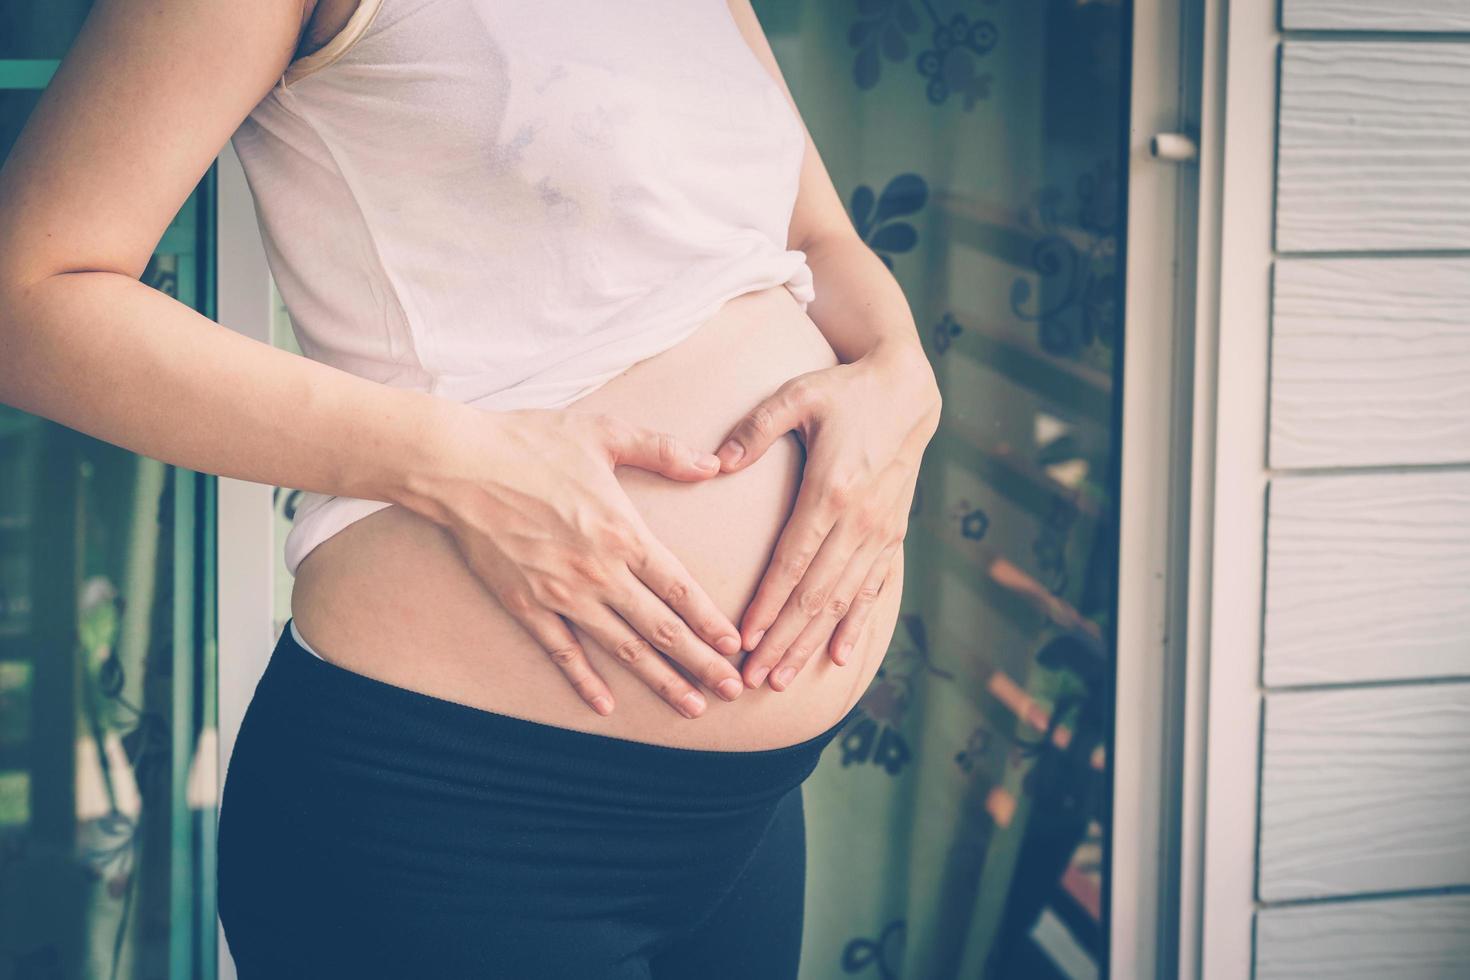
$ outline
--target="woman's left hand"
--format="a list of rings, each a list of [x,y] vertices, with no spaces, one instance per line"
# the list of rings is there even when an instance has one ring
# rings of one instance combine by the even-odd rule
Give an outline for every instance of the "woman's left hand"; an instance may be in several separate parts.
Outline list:
[[[747,687],[756,688],[769,676],[772,689],[781,692],[824,644],[835,664],[844,664],[904,539],[922,455],[939,423],[941,400],[931,367],[917,341],[879,348],[857,360],[793,377],[744,416],[718,451],[724,473],[750,466],[780,436],[795,429],[807,451],[802,481],[792,514],[777,542],[771,562],[740,624],[743,648],[753,651],[741,668]]]

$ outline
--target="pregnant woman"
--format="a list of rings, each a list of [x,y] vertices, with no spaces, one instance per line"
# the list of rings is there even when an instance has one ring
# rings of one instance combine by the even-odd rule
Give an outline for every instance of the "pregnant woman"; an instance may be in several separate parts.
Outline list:
[[[921,456],[938,423],[940,399],[903,295],[882,261],[855,234],[747,0],[256,0],[250,3],[99,0],[0,173],[0,392],[7,402],[152,457],[202,471],[304,490],[286,546],[293,610],[245,715],[225,780],[219,824],[219,911],[240,977],[793,978],[801,940],[805,855],[800,785],[871,681],[893,632],[902,583],[902,543]],[[161,233],[227,140],[244,165],[270,263],[305,359],[232,333],[138,281]]]

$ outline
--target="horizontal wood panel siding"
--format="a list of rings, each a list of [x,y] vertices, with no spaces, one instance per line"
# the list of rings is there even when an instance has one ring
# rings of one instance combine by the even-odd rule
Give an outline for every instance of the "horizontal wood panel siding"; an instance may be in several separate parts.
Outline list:
[[[1470,4],[1463,0],[1283,0],[1283,27],[1288,30],[1368,30],[1391,31],[1470,31]]]
[[[1445,895],[1318,904],[1262,910],[1257,917],[1257,962],[1255,980],[1441,980],[1470,976],[1470,895]]]
[[[1262,758],[1258,895],[1265,902],[1470,884],[1470,841],[1466,816],[1470,811],[1470,682],[1334,690],[1269,693],[1266,698]]]
[[[1287,252],[1441,249],[1470,248],[1470,44],[1431,42],[1300,42],[1284,43],[1281,78],[1277,184],[1276,247]]]
[[[1275,265],[1271,358],[1270,463],[1276,468],[1470,462],[1470,259],[1283,259]]]
[[[1295,476],[1273,479],[1268,490],[1264,651],[1264,679],[1269,686],[1470,675],[1470,473],[1448,471],[1340,476]]]
[[[1280,29],[1323,33],[1281,37],[1275,124],[1274,226],[1265,464],[1267,475],[1261,678],[1263,685],[1255,850],[1254,980],[1425,980],[1470,976],[1470,653],[1470,86],[1470,0],[1281,0]]]

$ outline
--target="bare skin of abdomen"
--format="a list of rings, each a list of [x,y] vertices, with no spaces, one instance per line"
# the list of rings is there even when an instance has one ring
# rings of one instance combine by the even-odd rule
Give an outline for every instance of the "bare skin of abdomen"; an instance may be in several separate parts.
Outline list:
[[[846,665],[835,666],[822,648],[784,691],[748,688],[732,703],[705,689],[708,706],[699,718],[685,719],[578,627],[573,630],[617,699],[613,715],[600,717],[580,699],[548,656],[465,564],[449,534],[432,521],[394,504],[355,522],[314,548],[299,566],[292,593],[292,613],[300,633],[323,658],[340,667],[392,684],[481,709],[566,728],[673,746],[723,750],[758,750],[794,744],[827,730],[858,701],[877,670],[894,631],[902,585],[901,551]],[[839,363],[830,345],[783,285],[737,296],[678,345],[636,364],[567,408],[611,413],[634,423],[668,431],[698,449],[713,451],[744,414],[791,377]],[[617,479],[648,524],[736,626],[766,569],[800,487],[805,455],[796,433],[786,433],[747,469],[690,484],[630,467],[617,467]],[[730,658],[738,669],[747,653]]]

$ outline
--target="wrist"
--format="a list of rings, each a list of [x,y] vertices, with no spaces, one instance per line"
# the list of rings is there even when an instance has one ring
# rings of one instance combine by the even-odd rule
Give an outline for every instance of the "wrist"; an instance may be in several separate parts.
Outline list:
[[[442,526],[448,523],[453,512],[450,503],[451,490],[463,482],[466,448],[477,431],[482,434],[496,423],[497,415],[437,396],[419,392],[404,392],[409,398],[413,423],[406,428],[407,440],[393,459],[384,498]]]
[[[878,373],[883,380],[885,392],[898,397],[900,403],[921,410],[925,419],[932,418],[936,426],[942,406],[942,399],[933,367],[916,336],[883,338],[856,362]]]

